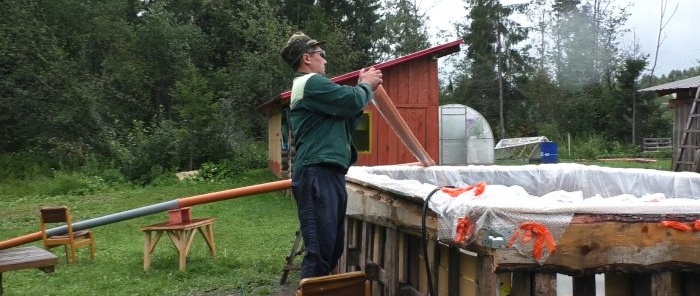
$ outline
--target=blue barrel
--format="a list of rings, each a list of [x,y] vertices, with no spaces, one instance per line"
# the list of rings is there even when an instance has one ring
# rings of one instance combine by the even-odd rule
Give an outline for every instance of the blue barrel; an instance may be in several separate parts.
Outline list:
[[[543,142],[541,143],[540,144],[540,162],[543,163],[558,163],[558,146],[556,142]]]

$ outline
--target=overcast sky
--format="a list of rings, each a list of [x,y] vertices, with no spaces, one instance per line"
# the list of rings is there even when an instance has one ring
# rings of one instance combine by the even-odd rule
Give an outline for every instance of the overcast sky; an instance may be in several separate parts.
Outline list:
[[[656,75],[666,74],[672,70],[679,70],[700,65],[700,36],[696,33],[700,28],[699,18],[697,14],[700,10],[700,0],[668,0],[666,19],[671,14],[677,3],[679,8],[664,30],[665,39],[661,47],[655,73]],[[630,9],[631,14],[627,22],[627,27],[631,30],[622,41],[621,48],[630,48],[635,35],[641,47],[641,51],[650,55],[649,61],[651,66],[657,38],[661,5],[661,0],[615,0],[621,5],[628,3],[633,3]],[[464,0],[415,0],[419,8],[427,13],[430,19],[429,28],[432,35],[441,30],[453,31],[452,23],[466,17]],[[504,5],[520,2],[524,0],[501,0]],[[440,40],[442,42],[455,40],[458,36]]]

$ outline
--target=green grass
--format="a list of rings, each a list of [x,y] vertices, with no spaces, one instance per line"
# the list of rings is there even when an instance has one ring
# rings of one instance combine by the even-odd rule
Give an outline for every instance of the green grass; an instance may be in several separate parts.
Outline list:
[[[668,171],[672,170],[671,159],[669,158],[657,158],[652,162],[639,162],[627,160],[582,160],[560,159],[560,163],[574,163],[586,165],[591,165],[607,167],[624,168],[633,168],[652,169]],[[521,165],[530,164],[525,160],[500,160],[495,164],[500,165]]]
[[[613,160],[601,161],[603,160],[589,161],[576,161],[576,163],[587,165],[594,165],[610,167],[623,168],[633,168],[652,169],[668,171],[672,170],[672,163],[670,158],[660,158],[655,160],[654,162],[637,162],[633,161]],[[566,162],[573,162],[571,161],[563,160]]]
[[[97,250],[95,261],[90,261],[88,248],[80,248],[77,264],[66,264],[63,248],[51,249],[60,259],[54,273],[44,273],[35,269],[9,272],[2,274],[6,295],[233,295],[269,295],[278,283],[298,225],[294,201],[282,191],[227,200],[193,207],[193,217],[213,217],[217,219],[213,227],[217,253],[215,257],[210,256],[205,242],[198,233],[187,258],[187,271],[178,272],[178,261],[174,247],[166,237],[162,238],[155,249],[150,272],[143,272],[144,236],[140,227],[167,220],[167,213],[160,213],[93,228]],[[76,222],[157,203],[194,195],[268,182],[276,180],[265,169],[247,173],[234,182],[225,184],[182,182],[170,186],[123,188],[81,196],[68,195],[50,196],[34,193],[42,186],[25,182],[3,183],[2,186],[16,186],[17,191],[7,188],[0,190],[3,207],[0,231],[0,241],[39,231],[38,207],[52,205],[66,205],[70,208]],[[27,244],[41,246],[40,241]],[[14,195],[10,192],[22,192],[22,195]]]

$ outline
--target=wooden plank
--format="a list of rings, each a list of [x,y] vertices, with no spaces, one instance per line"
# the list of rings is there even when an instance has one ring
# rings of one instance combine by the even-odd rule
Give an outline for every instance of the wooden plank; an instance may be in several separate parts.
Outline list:
[[[52,271],[52,267],[56,265],[58,261],[57,256],[46,250],[33,246],[28,247],[18,247],[0,250],[0,273],[10,271],[34,268],[42,268],[47,267],[46,271]]]

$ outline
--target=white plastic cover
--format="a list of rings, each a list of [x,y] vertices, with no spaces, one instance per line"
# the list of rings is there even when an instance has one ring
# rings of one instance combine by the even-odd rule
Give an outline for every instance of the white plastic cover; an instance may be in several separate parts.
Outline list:
[[[502,247],[513,247],[539,263],[545,262],[551,250],[544,248],[544,253],[536,259],[533,252],[535,239],[525,239],[525,227],[535,223],[543,226],[556,244],[575,214],[700,214],[700,174],[688,172],[673,172],[645,169],[626,169],[561,163],[551,164],[512,166],[440,166],[424,167],[399,165],[393,166],[351,167],[347,175],[349,181],[357,181],[366,185],[405,196],[425,199],[435,188],[445,186],[464,187],[482,182],[487,184],[483,193],[476,195],[474,189],[453,197],[439,190],[430,198],[429,207],[439,216],[438,239],[454,240],[459,219],[467,217],[474,227],[474,233],[484,232],[494,241],[503,241]],[[472,235],[459,243],[473,243],[476,239],[476,235]]]

